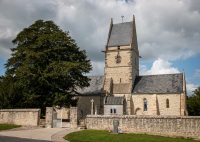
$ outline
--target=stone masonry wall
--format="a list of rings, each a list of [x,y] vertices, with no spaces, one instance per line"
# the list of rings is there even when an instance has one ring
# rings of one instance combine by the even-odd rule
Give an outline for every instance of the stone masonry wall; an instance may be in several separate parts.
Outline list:
[[[112,109],[112,112],[115,107],[116,113],[115,115],[118,114],[116,115],[123,114],[124,109],[123,111],[123,105],[104,105],[104,115],[110,115],[111,114],[110,110]],[[114,112],[111,113],[114,114]]]
[[[117,67],[113,68],[107,68],[106,71],[106,78],[111,78],[113,79],[113,83],[120,83],[120,79],[121,81],[121,83],[130,83],[130,82],[132,78],[132,70],[131,72],[132,68],[130,67]]]
[[[121,46],[119,50],[118,49],[117,47],[112,47],[108,48],[106,55],[105,70],[105,78],[111,78],[113,79],[113,83],[130,83],[132,80],[132,62],[131,57],[132,59],[132,54],[131,47],[129,46]],[[116,56],[119,54],[121,57],[121,61],[120,63],[116,63]]]
[[[1,109],[0,112],[0,122],[1,124],[5,123],[9,124],[13,124],[25,126],[37,126],[39,125],[40,115],[40,111],[41,113],[40,109]]]
[[[158,105],[158,111],[159,115],[181,115],[181,107],[180,109],[181,99],[180,100],[181,95],[179,94],[165,94],[161,95],[157,95]],[[166,102],[167,98],[169,101],[169,108],[166,108]]]
[[[113,120],[116,119],[119,121],[119,127],[122,131],[124,133],[145,133],[154,135],[158,135],[176,137],[184,137],[189,138],[200,139],[200,117],[180,116],[138,116],[134,115],[114,116],[103,116],[97,115],[99,116],[94,116],[88,115],[86,119],[86,125],[87,129],[106,130],[113,130]]]
[[[80,96],[78,101],[77,108],[78,108],[77,113],[78,121],[79,119],[83,119],[87,116],[85,115],[90,115],[91,113],[91,101],[93,98],[94,102],[94,109],[96,105],[97,109],[97,114],[101,114],[100,106],[101,104],[100,105],[101,101],[101,96]],[[95,112],[94,110],[93,112]]]
[[[116,63],[116,57],[118,53],[118,50],[110,52],[107,53],[107,58],[106,62],[108,67],[115,67],[126,66],[130,66],[131,56],[131,50],[119,50],[119,54],[121,57],[121,61],[120,63]]]
[[[70,108],[63,107],[59,109],[58,108],[54,108],[57,113],[57,118],[60,119],[61,119],[61,117],[62,115],[62,119],[71,119],[69,118],[70,116],[69,112],[70,114]],[[61,113],[62,113],[62,114],[61,115]]]
[[[181,102],[180,94],[158,94],[160,95],[152,94],[135,94],[133,95],[132,95],[134,107],[134,114],[143,115],[153,115],[154,107],[155,109],[154,105],[156,105],[157,109],[157,115],[181,115],[180,113],[181,109],[180,106]],[[143,107],[144,107],[143,103],[143,99],[146,98],[147,102],[147,111],[143,111]],[[170,100],[169,101],[169,108],[166,108],[166,99]],[[137,110],[141,110],[141,113],[138,114]],[[157,98],[154,98],[155,97]]]

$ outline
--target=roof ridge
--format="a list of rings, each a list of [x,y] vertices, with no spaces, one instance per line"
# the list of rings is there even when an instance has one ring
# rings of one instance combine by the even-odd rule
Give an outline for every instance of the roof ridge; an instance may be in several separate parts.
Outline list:
[[[155,76],[168,75],[173,75],[184,74],[182,73],[168,73],[166,74],[155,74],[145,75],[141,75],[138,77],[147,76]]]
[[[132,21],[128,22],[118,23],[116,23],[112,25],[116,25],[123,24],[132,23]]]
[[[89,75],[86,77],[104,77],[104,75]]]

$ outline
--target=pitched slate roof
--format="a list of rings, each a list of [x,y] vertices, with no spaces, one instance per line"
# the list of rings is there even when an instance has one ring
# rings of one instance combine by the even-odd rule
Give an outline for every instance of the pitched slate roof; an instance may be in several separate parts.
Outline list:
[[[156,75],[138,76],[135,81],[134,87],[132,93],[133,91],[133,94],[158,93],[158,94],[167,93],[179,93],[183,92],[183,74],[181,73],[177,74],[172,74]]]
[[[104,105],[123,105],[123,102],[125,98],[123,97],[118,97],[106,96],[104,99]]]
[[[132,31],[133,33],[132,26],[132,22],[125,22],[127,23],[113,24],[111,31],[111,32],[108,43],[108,47],[117,46],[122,46],[131,44],[132,40]]]
[[[82,88],[84,89],[78,88],[77,87],[77,91],[82,95],[101,95],[101,91],[103,83],[103,76],[89,76],[87,77],[91,79],[89,83],[91,84],[87,87]]]

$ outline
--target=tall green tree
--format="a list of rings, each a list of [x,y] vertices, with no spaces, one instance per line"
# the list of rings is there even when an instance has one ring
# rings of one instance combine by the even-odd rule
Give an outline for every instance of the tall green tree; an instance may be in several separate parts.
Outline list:
[[[200,116],[200,87],[198,87],[194,92],[194,94],[188,98],[187,103],[188,107],[188,111],[189,115],[194,116]]]
[[[0,82],[0,109],[7,108],[19,108],[25,106],[26,106],[27,100],[26,98],[21,95],[23,95],[22,90],[19,85],[18,85],[16,81],[15,83],[15,78],[13,77],[6,76],[8,77],[1,76],[3,77],[0,77],[1,81]]]
[[[16,47],[11,49],[12,53],[12,57],[9,59],[5,65],[6,69],[6,75],[3,81],[7,78],[14,78],[12,83],[17,84],[16,90],[13,91],[23,93],[15,95],[23,97],[30,103],[25,103],[21,106],[26,107],[39,107],[43,108],[47,106],[57,105],[60,106],[69,106],[70,104],[74,104],[72,97],[77,94],[76,87],[82,88],[88,86],[89,78],[84,74],[89,72],[92,68],[90,61],[87,59],[86,52],[78,47],[74,39],[69,36],[69,32],[64,32],[56,25],[52,21],[48,21],[38,20],[32,25],[27,28],[23,29],[12,42]],[[17,91],[19,89],[22,91]]]

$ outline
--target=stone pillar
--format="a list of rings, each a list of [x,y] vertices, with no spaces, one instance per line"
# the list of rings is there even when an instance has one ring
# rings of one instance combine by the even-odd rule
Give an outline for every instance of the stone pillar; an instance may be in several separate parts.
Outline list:
[[[46,111],[45,122],[45,127],[48,128],[52,128],[53,126],[53,107],[46,107]]]
[[[186,83],[184,69],[183,71],[183,93],[181,93],[181,106],[180,115],[183,116],[187,116],[188,115],[186,101],[187,100],[186,97],[186,91],[187,93],[186,88]]]
[[[77,107],[70,107],[70,128],[75,129],[77,128],[77,122],[78,124],[77,115]]]
[[[95,114],[94,113],[94,100],[92,98],[91,103],[91,115]]]
[[[157,96],[158,95],[154,94],[152,96],[152,103],[153,101],[152,106],[152,115],[158,115],[158,110],[157,105],[158,107],[157,102]]]
[[[126,105],[124,105],[126,108],[126,112],[123,112],[123,114],[129,115],[133,114],[131,112],[131,95],[127,95],[127,97],[124,96],[124,97],[126,100]]]
[[[186,94],[185,93],[181,93],[181,106],[180,115],[183,116],[187,116],[188,114],[187,115],[186,104]]]

